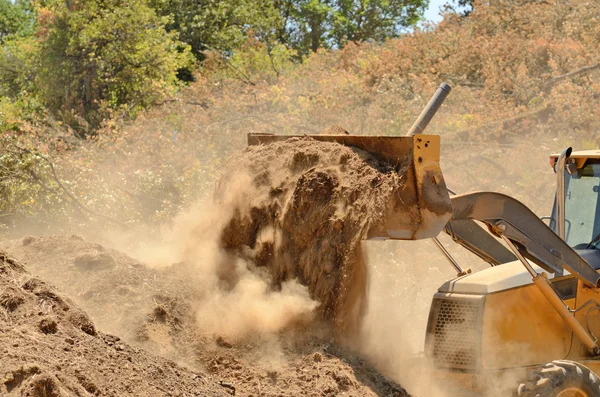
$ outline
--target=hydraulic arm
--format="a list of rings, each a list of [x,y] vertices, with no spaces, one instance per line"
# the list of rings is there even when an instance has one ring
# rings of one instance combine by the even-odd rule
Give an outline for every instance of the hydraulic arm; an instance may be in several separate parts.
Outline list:
[[[513,242],[523,256],[531,260],[548,272],[562,274],[565,269],[591,287],[599,287],[600,275],[582,258],[529,209],[517,200],[504,194],[489,192],[478,192],[451,197],[453,212],[452,221],[467,220],[478,220],[487,224],[491,232],[498,236],[504,236]]]
[[[523,264],[532,277],[533,282],[579,339],[583,342],[593,356],[600,356],[600,350],[595,339],[590,334],[576,319],[572,312],[559,297],[553,288],[545,273],[537,273],[527,260],[529,259],[550,273],[557,273],[561,275],[567,270],[578,278],[589,287],[595,288],[599,286],[600,274],[582,258],[530,210],[516,199],[499,193],[485,192],[480,192],[456,196],[451,199],[454,209],[452,221],[475,220],[484,222],[489,228],[492,233],[502,238],[515,255]]]

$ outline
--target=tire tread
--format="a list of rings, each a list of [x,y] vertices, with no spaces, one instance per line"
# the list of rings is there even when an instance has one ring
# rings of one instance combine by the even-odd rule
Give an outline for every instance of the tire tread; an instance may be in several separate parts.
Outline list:
[[[585,366],[576,362],[567,360],[555,360],[531,372],[526,380],[520,383],[517,387],[515,396],[522,397],[555,397],[563,389],[570,386],[575,386],[579,387],[591,397],[600,397],[600,380],[595,373]]]

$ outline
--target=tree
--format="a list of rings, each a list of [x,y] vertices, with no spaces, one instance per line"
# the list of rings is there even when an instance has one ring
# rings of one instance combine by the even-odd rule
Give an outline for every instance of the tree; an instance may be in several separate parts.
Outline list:
[[[224,52],[229,52],[238,48],[244,43],[248,34],[264,40],[275,34],[280,22],[280,18],[271,1],[236,0],[150,0],[149,5],[155,9],[158,15],[169,17],[170,21],[166,26],[167,30],[178,32],[180,40],[190,45],[193,54],[199,59],[203,59],[203,52],[212,49]]]
[[[18,0],[14,1],[8,0],[0,0],[0,43],[4,43],[5,39],[15,36],[26,36],[32,33],[35,20],[32,6],[28,0]]]
[[[38,9],[40,22],[39,33],[41,40],[40,62],[41,68],[37,77],[41,93],[51,111],[60,112],[64,120],[72,115],[74,120],[84,120],[92,128],[97,126],[111,110],[122,110],[129,114],[148,106],[161,97],[173,86],[177,70],[188,62],[186,47],[176,39],[176,32],[168,33],[164,29],[167,19],[156,15],[144,0],[87,0],[83,1],[52,1],[49,7]]]
[[[406,28],[414,25],[420,18],[429,0],[274,0],[268,1],[234,0],[150,0],[150,4],[159,15],[171,17],[171,21],[167,26],[167,31],[178,31],[180,39],[190,45],[196,58],[202,60],[204,51],[214,49],[227,53],[237,50],[250,36],[267,44],[267,48],[272,48],[277,42],[293,48],[303,56],[322,48],[342,48],[348,41],[359,42],[372,40],[380,42],[389,37],[396,37]]]
[[[381,42],[387,38],[396,37],[405,29],[416,24],[419,20],[424,10],[428,4],[428,0],[339,0],[333,17],[333,29],[331,33],[333,39],[337,46],[341,47],[347,42],[360,42],[370,40]]]
[[[304,55],[315,51],[320,48],[342,48],[347,42],[357,42],[372,41],[381,42],[388,37],[396,37],[405,29],[416,24],[427,6],[429,0],[277,0],[273,3],[279,11],[282,22],[276,36],[279,41],[291,46]]]
[[[332,18],[335,14],[335,8],[331,1],[308,0],[306,1],[297,2],[298,11],[295,14],[296,17],[295,24],[298,30],[296,41],[291,43],[292,46],[299,47],[304,53],[309,49],[314,52],[323,47],[330,47],[329,34],[331,32]]]

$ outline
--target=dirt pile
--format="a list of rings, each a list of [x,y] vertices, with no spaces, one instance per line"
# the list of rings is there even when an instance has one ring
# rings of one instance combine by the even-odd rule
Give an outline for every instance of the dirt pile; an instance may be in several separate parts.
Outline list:
[[[379,160],[365,151],[330,142],[321,142],[307,137],[290,139],[266,145],[251,146],[232,160],[225,175],[218,185],[216,197],[222,201],[229,200],[233,207],[233,216],[222,232],[221,247],[260,268],[269,268],[275,287],[281,287],[284,282],[294,279],[307,286],[312,297],[320,304],[318,308],[321,318],[333,324],[338,335],[348,335],[357,331],[366,306],[367,275],[360,242],[372,227],[377,227],[402,186],[402,170]],[[243,190],[243,200],[230,200],[231,192]]]
[[[368,363],[349,351],[339,347],[327,336],[310,329],[298,329],[273,333],[254,332],[240,340],[218,333],[213,333],[206,321],[199,321],[198,308],[206,308],[215,303],[206,296],[205,285],[198,281],[198,268],[192,264],[178,263],[162,268],[151,268],[119,252],[85,240],[78,236],[60,236],[38,237],[28,236],[22,239],[0,243],[0,247],[7,250],[24,263],[31,272],[55,284],[88,313],[98,329],[119,335],[125,342],[115,340],[108,336],[100,337],[99,347],[84,345],[87,351],[104,351],[103,342],[110,353],[104,356],[104,365],[115,369],[123,365],[133,366],[130,361],[123,362],[120,355],[133,349],[152,363],[152,357],[142,351],[148,351],[189,367],[191,372],[175,367],[189,383],[200,382],[205,386],[216,386],[220,391],[241,396],[287,396],[292,395],[325,396],[345,395],[352,396],[408,396],[403,388],[381,375]],[[154,367],[146,372],[158,378],[160,370],[175,374],[171,362],[163,359],[154,359]],[[53,362],[56,352],[51,349],[43,350],[39,349],[40,362]],[[119,395],[169,395],[162,391],[143,393],[124,389]],[[21,341],[20,336],[9,334],[2,346]],[[95,365],[94,358],[85,355],[77,365]],[[37,320],[27,327],[53,328],[52,321],[41,326]],[[58,335],[65,329],[61,319],[58,323]],[[61,349],[64,343],[56,342],[56,350]],[[185,383],[179,390],[186,396]],[[24,364],[39,361],[22,359]],[[94,373],[93,378],[96,386],[100,387]],[[196,374],[202,375],[192,382]],[[228,321],[233,321],[229,312]],[[82,364],[86,359],[91,364]]]
[[[36,397],[49,397],[103,395],[111,396],[132,395],[154,395],[219,396],[228,394],[208,376],[191,371],[163,358],[152,356],[145,352],[130,346],[119,338],[99,332],[86,314],[46,283],[26,272],[23,266],[0,250],[0,355],[2,359],[2,372],[0,376],[0,395],[16,395]]]
[[[2,247],[19,259],[28,264],[28,269],[41,278],[48,281],[66,293],[90,314],[96,322],[102,324],[104,331],[120,335],[130,339],[136,335],[131,325],[145,321],[146,315],[165,300],[165,296],[176,290],[189,301],[193,301],[198,295],[198,290],[189,274],[191,270],[180,265],[175,273],[151,269],[120,252],[106,248],[99,244],[86,241],[80,236],[79,235],[41,237],[27,236],[19,240],[3,243]]]

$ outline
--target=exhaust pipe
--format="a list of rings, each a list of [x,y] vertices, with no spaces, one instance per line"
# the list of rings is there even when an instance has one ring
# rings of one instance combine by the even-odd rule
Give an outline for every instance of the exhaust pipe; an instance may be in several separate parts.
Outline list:
[[[557,235],[564,241],[566,237],[565,228],[565,177],[566,163],[572,152],[572,148],[570,146],[559,155],[556,165],[557,181],[557,194],[556,199],[557,203],[556,207],[557,211]]]
[[[446,98],[451,90],[451,86],[446,83],[442,83],[432,97],[426,106],[423,110],[418,118],[412,126],[406,136],[411,136],[422,133],[425,129]]]

